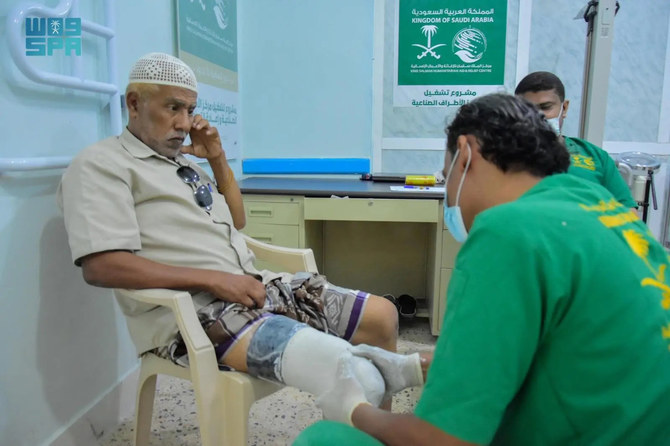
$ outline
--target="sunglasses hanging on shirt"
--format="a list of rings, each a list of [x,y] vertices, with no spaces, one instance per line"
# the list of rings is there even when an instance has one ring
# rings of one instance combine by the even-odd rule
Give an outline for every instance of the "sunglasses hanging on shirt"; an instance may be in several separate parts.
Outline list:
[[[177,174],[183,182],[190,185],[193,189],[194,196],[196,203],[207,211],[211,211],[213,200],[209,188],[201,183],[199,174],[192,168],[188,166],[182,166],[177,169]]]

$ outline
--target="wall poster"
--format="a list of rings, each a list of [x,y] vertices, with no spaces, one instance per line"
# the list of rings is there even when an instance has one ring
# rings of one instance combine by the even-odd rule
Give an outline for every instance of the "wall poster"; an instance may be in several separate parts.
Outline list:
[[[200,114],[218,129],[227,158],[231,159],[238,158],[240,153],[238,119],[239,98],[237,64],[237,0],[177,0],[177,12],[178,56],[194,70],[198,81],[198,97],[196,113]]]
[[[395,29],[395,64],[393,102],[394,107],[459,107],[478,96],[503,89],[507,18],[507,0],[397,0],[397,25]]]

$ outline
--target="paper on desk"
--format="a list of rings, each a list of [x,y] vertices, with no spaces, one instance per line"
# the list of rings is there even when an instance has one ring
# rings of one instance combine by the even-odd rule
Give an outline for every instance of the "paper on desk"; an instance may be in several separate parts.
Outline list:
[[[391,191],[410,192],[445,192],[445,186],[440,187],[430,186],[423,186],[406,185],[402,186],[389,186]]]

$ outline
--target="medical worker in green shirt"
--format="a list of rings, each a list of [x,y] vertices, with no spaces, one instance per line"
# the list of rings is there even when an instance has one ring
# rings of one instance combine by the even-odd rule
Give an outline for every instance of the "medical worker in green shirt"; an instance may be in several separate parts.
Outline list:
[[[338,377],[331,390],[317,400],[327,419],[308,428],[296,440],[295,445],[486,445],[670,445],[670,276],[668,256],[639,218],[602,186],[567,173],[570,157],[548,122],[532,104],[517,96],[497,94],[483,96],[461,107],[447,130],[445,222],[454,237],[462,243],[448,288],[446,314],[423,391],[414,414],[393,414],[367,404],[347,356],[338,361]],[[387,390],[397,390],[400,376],[407,375],[400,364],[383,351],[366,349],[363,353],[375,363],[387,383]],[[354,355],[361,355],[360,346],[351,348]]]
[[[568,112],[570,101],[565,98],[565,89],[561,80],[552,73],[544,71],[538,71],[529,74],[522,79],[515,90],[515,94],[520,95],[534,104],[543,112],[555,131],[559,134],[570,154],[571,162],[567,172],[600,184],[610,191],[617,200],[629,208],[634,208],[638,205],[632,197],[630,190],[619,172],[615,163],[606,151],[587,141],[579,138],[562,136],[562,128]]]

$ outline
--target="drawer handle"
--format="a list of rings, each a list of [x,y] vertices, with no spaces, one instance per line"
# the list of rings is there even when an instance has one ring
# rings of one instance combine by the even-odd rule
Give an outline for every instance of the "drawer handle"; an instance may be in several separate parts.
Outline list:
[[[273,216],[273,212],[272,208],[250,208],[249,211],[249,215],[252,217],[263,217],[270,218]]]
[[[266,243],[272,244],[273,240],[273,236],[272,235],[264,234],[249,234],[250,237],[258,241]]]

